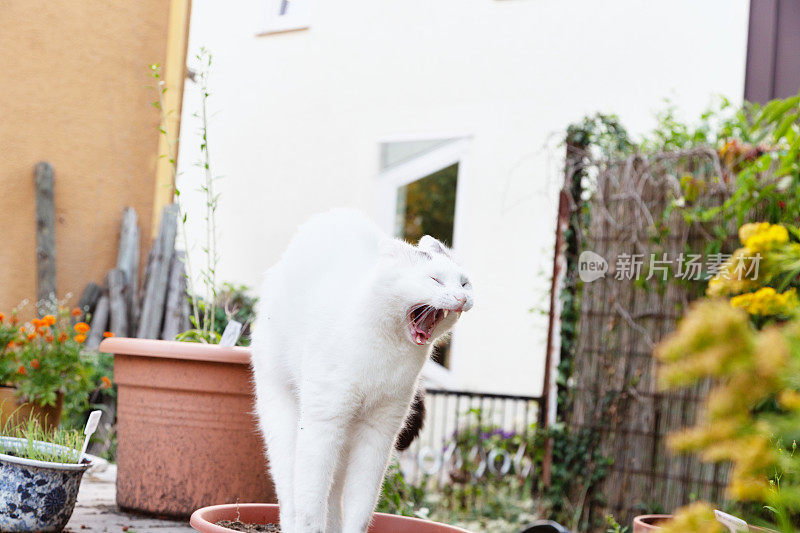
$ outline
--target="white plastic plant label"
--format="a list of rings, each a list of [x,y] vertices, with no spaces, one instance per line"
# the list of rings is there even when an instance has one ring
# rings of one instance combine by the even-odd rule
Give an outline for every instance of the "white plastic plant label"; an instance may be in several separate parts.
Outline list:
[[[748,525],[744,520],[724,512],[718,510],[714,510],[715,516],[718,522],[725,526],[731,533],[744,532],[750,531]]]
[[[242,330],[242,324],[234,320],[229,320],[229,321],[221,337],[219,344],[221,346],[232,347],[236,345]]]
[[[99,409],[91,412],[86,425],[84,432],[85,437],[81,451],[78,459],[78,463],[82,462],[86,453],[91,436],[97,429],[102,413]]]

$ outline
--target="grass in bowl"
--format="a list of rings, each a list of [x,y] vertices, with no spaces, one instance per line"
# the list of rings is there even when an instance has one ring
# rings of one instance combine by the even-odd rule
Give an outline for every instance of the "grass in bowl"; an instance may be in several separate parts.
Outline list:
[[[37,420],[31,417],[23,424],[6,424],[0,430],[0,454],[11,455],[15,457],[39,461],[59,463],[79,463],[81,450],[84,437],[82,433],[76,430],[57,429],[49,432],[44,430],[40,425]],[[16,438],[21,440],[11,441],[2,437]]]

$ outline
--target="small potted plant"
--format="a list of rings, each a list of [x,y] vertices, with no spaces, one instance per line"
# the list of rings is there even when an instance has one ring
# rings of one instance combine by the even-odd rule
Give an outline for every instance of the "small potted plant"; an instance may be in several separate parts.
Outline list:
[[[694,303],[673,333],[656,347],[655,356],[660,360],[659,383],[665,390],[712,383],[697,424],[671,436],[669,445],[674,451],[699,453],[701,460],[714,463],[731,462],[727,491],[728,500],[755,504],[765,513],[752,517],[774,529],[742,525],[737,531],[775,531],[794,533],[800,516],[798,502],[800,491],[800,456],[797,452],[798,429],[800,422],[800,302],[796,294],[800,284],[800,229],[763,222],[743,225],[738,231],[742,247],[737,249],[709,283],[707,294],[711,299]],[[708,533],[725,531],[716,521],[715,511],[710,503],[696,502],[675,512],[675,517],[643,516],[635,519],[633,532],[660,531],[672,533]],[[744,279],[736,275],[737,268],[751,260],[757,253],[760,258],[757,278]]]
[[[213,506],[197,510],[191,517],[190,524],[195,530],[205,533],[228,533],[232,531],[252,532],[256,531],[273,532],[277,533],[281,531],[278,525],[279,511],[278,504],[229,504]],[[369,529],[370,533],[470,533],[461,528],[418,518],[380,513],[374,513],[372,522]]]
[[[52,532],[62,531],[72,514],[81,480],[84,473],[92,464],[83,457],[82,447],[83,435],[76,431],[53,430],[48,431],[41,427],[35,418],[31,417],[24,426],[17,424],[0,432],[0,531],[29,531]]]
[[[4,340],[9,339],[3,347],[0,377],[14,386],[13,390],[7,387],[0,392],[0,423],[7,424],[10,420],[23,421],[32,416],[38,420],[43,429],[50,431],[59,426],[65,393],[87,395],[91,387],[89,378],[90,368],[87,354],[83,346],[89,327],[85,322],[80,321],[73,325],[72,318],[78,319],[82,313],[78,308],[71,312],[65,306],[58,306],[55,312],[32,320],[18,328],[14,325],[14,337],[5,324],[0,330],[0,346]]]
[[[237,320],[246,329],[254,300],[237,287],[220,287],[216,279],[218,252],[213,212],[217,209],[218,196],[214,191],[214,178],[208,156],[205,103],[209,94],[207,83],[211,56],[203,51],[196,77],[202,88],[202,167],[204,176],[200,188],[207,200],[204,218],[208,226],[202,248],[206,257],[199,270],[188,253],[184,258],[190,314],[191,329],[180,333],[175,340],[154,340],[142,338],[108,338],[101,343],[100,351],[114,354],[114,381],[117,386],[117,504],[122,508],[159,515],[188,517],[195,509],[225,501],[275,501],[274,489],[268,474],[263,442],[255,419],[249,350],[239,345],[220,346],[221,334],[230,320]],[[164,112],[161,98],[164,90],[159,68],[153,65],[153,74],[159,87],[156,107]],[[179,209],[184,244],[188,244],[186,226],[187,218],[194,215]],[[178,223],[175,219],[164,217],[162,225]],[[174,157],[170,157],[174,174],[176,170]],[[165,212],[174,213],[174,206],[169,206]],[[195,287],[196,278],[202,281],[202,286]]]

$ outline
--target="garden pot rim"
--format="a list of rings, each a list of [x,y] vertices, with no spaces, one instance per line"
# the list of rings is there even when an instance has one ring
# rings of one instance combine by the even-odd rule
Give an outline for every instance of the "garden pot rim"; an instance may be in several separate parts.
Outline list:
[[[16,465],[67,471],[84,471],[92,466],[92,456],[85,454],[83,463],[60,463],[28,459],[0,453],[0,461]],[[27,440],[23,438],[4,436],[0,436],[0,441],[21,444]],[[60,448],[65,450],[70,448],[55,444],[39,441],[33,441],[40,447]],[[73,451],[80,453],[78,449]]]
[[[660,525],[651,523],[650,520],[664,520],[671,519],[675,516],[672,514],[650,514],[648,515],[639,515],[635,517],[633,523],[634,527],[639,526],[640,529],[643,528],[654,531],[662,529]],[[774,533],[779,533],[776,530],[748,524],[749,531],[760,531]]]
[[[269,508],[274,509],[278,509],[278,504],[252,503],[222,504],[200,508],[193,512],[190,518],[190,525],[197,530],[216,533],[230,533],[230,529],[219,526],[209,521],[204,517],[219,510],[236,509]],[[449,533],[472,533],[467,530],[454,526],[417,518],[383,513],[374,513],[374,517],[381,517],[392,520],[401,520],[405,522],[429,525],[444,529]]]
[[[195,343],[191,342],[119,337],[112,337],[103,340],[99,346],[99,352],[127,355],[185,360],[202,361],[250,365],[250,350],[245,347],[226,347],[213,344]]]

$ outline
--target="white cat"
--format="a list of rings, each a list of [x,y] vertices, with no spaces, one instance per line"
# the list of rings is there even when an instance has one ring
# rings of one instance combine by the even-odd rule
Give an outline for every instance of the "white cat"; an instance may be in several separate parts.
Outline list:
[[[385,236],[372,222],[357,212],[339,209],[316,216],[300,227],[280,261],[268,271],[262,287],[252,345],[256,406],[267,448],[267,455],[280,506],[280,521],[283,533],[361,533],[367,531],[392,448],[409,410],[423,365],[430,354],[433,341],[448,331],[473,304],[471,283],[443,243],[425,235],[416,246]]]

